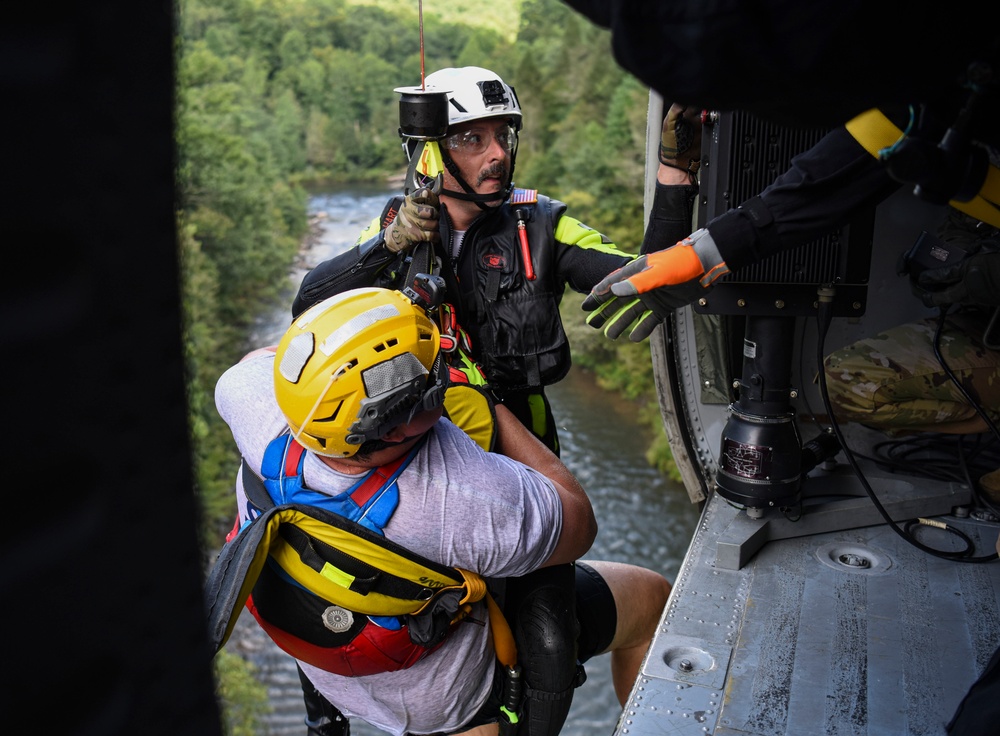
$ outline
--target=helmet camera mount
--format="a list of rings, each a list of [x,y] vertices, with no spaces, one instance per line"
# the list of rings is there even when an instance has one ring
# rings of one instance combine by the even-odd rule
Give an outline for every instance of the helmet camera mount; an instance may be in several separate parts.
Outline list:
[[[443,302],[446,288],[444,279],[440,276],[424,273],[417,273],[411,284],[402,289],[402,293],[416,305],[426,311],[431,312],[435,311]]]

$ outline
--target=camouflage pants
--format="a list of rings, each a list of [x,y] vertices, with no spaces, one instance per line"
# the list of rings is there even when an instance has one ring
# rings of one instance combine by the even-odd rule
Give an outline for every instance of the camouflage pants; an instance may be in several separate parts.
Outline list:
[[[930,429],[948,431],[948,425],[974,419],[976,413],[946,374],[934,354],[933,343],[937,319],[928,319],[895,327],[873,337],[861,340],[827,356],[825,366],[829,395],[836,417],[843,421],[853,421],[884,430]],[[996,420],[1000,406],[1000,352],[988,349],[982,344],[983,320],[962,315],[949,318],[942,333],[940,347],[942,357],[971,396]]]

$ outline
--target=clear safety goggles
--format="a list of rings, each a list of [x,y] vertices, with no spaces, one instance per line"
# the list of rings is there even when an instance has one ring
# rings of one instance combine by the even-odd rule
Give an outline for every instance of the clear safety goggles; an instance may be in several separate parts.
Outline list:
[[[480,154],[487,150],[491,142],[491,134],[503,150],[508,153],[514,150],[517,142],[517,131],[513,124],[507,124],[494,129],[488,126],[474,127],[467,130],[449,135],[442,140],[442,145],[449,150],[472,154]]]

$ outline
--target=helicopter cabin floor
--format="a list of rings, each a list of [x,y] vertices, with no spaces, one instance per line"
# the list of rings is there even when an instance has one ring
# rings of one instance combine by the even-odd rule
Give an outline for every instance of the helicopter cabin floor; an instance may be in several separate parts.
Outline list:
[[[803,482],[801,510],[772,511],[755,520],[715,492],[709,496],[649,652],[615,731],[616,736],[675,734],[730,736],[865,734],[940,734],[1000,643],[1000,564],[954,561],[923,550],[904,538],[905,520],[929,516],[958,531],[974,545],[973,557],[994,555],[999,528],[995,515],[978,511],[968,484],[892,474],[863,458],[858,464],[898,530],[886,524],[848,464],[841,462],[815,469]],[[952,555],[968,545],[956,532],[922,524],[911,532],[920,544]]]

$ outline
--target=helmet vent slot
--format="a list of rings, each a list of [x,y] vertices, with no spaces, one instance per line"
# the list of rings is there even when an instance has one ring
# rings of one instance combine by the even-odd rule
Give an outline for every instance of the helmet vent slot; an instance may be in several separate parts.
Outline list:
[[[317,417],[312,420],[316,423],[329,422],[336,421],[337,417],[341,410],[345,402],[339,401],[333,411],[329,416],[325,417]]]

